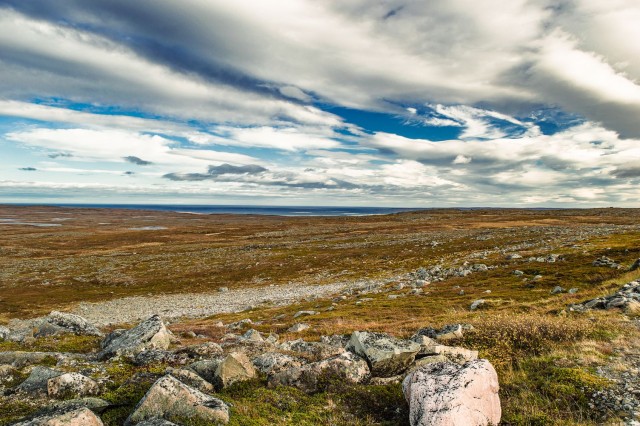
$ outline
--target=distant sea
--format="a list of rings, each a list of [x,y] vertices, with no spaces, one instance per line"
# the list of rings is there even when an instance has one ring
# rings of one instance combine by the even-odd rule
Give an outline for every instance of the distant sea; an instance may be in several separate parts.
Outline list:
[[[96,208],[119,209],[150,210],[180,212],[196,214],[235,214],[258,215],[295,216],[359,216],[391,214],[395,213],[422,210],[418,208],[361,207],[333,207],[311,206],[266,206],[244,205],[161,205],[129,204],[46,204],[52,206],[78,208]]]

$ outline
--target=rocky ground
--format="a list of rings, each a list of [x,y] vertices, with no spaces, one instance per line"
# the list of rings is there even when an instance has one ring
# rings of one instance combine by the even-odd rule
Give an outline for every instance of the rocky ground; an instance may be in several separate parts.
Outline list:
[[[465,417],[478,415],[475,423],[578,425],[637,423],[640,413],[640,330],[636,323],[640,310],[640,212],[603,209],[583,211],[433,211],[372,218],[313,219],[253,218],[196,218],[173,214],[117,212],[108,220],[97,211],[74,211],[60,227],[42,229],[21,225],[0,236],[0,391],[0,424],[169,424],[294,424],[298,425],[443,424],[456,416],[451,407],[464,407]],[[20,210],[0,210],[0,214],[19,218]],[[23,217],[20,221],[42,223],[43,217]],[[108,229],[98,229],[96,223],[108,223]]]

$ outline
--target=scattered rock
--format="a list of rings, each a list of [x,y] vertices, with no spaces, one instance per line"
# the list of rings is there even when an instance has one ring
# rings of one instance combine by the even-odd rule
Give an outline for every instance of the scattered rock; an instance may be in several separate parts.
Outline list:
[[[223,353],[223,349],[219,344],[212,342],[205,342],[198,345],[188,346],[175,351],[176,355],[184,353],[190,358],[211,358],[221,356]]]
[[[482,299],[478,299],[473,302],[472,303],[470,306],[470,310],[473,311],[478,309],[482,307],[486,304],[486,300]]]
[[[55,398],[84,397],[82,396],[96,395],[99,391],[99,386],[95,381],[79,373],[71,372],[73,373],[67,373],[50,378],[47,382],[47,390],[49,397]]]
[[[264,343],[264,340],[261,335],[257,330],[253,329],[249,329],[242,337],[243,340],[249,342],[260,343]]]
[[[0,325],[0,340],[5,340],[7,339],[11,332],[12,331],[8,328],[4,326]]]
[[[569,305],[569,310],[572,311],[583,312],[592,309],[607,309],[620,308],[624,310],[634,310],[633,302],[640,302],[640,280],[636,280],[626,284],[618,291],[608,296],[589,300],[578,304]]]
[[[84,398],[73,399],[55,402],[45,409],[45,412],[49,412],[73,410],[83,408],[87,408],[94,412],[99,414],[105,411],[112,404],[102,399],[94,397],[86,397]]]
[[[298,359],[288,355],[275,352],[268,352],[259,355],[252,359],[252,363],[258,371],[266,375],[270,375],[292,367],[299,367],[303,364]]]
[[[307,342],[302,339],[298,339],[296,340],[284,342],[278,346],[281,350],[297,352],[311,356],[317,360],[328,358],[343,353],[345,350],[342,345],[335,345],[318,342]]]
[[[318,383],[320,378],[334,377],[343,379],[351,383],[360,383],[368,379],[370,372],[367,363],[361,358],[350,352],[345,352],[341,354],[321,361],[308,364],[301,367],[292,367],[271,375],[268,381],[269,386],[281,385],[294,386],[299,388],[307,392],[313,392],[318,390]]]
[[[218,422],[226,424],[229,420],[229,407],[223,401],[203,393],[181,382],[170,375],[166,375],[155,382],[127,420],[125,425],[132,425],[147,420],[159,417],[169,419],[173,418],[188,419],[195,421],[214,423]]]
[[[247,356],[242,353],[235,352],[226,356],[219,364],[216,370],[216,383],[219,387],[224,388],[229,386],[234,383],[249,380],[256,377],[256,371],[253,365]]]
[[[295,319],[304,316],[308,316],[317,315],[318,313],[318,312],[310,310],[305,310],[307,311],[299,311],[295,313],[293,317]]]
[[[578,292],[580,290],[577,288],[572,288],[568,290],[569,295],[570,294],[574,294]]]
[[[7,351],[5,352],[0,352],[0,364],[8,364],[13,366],[16,368],[22,368],[29,365],[38,364],[42,363],[48,360],[58,360],[63,356],[59,353],[53,352],[35,352],[13,351]]]
[[[137,426],[178,426],[176,424],[161,418],[155,418],[153,419],[145,420],[139,423],[137,423]]]
[[[630,266],[629,271],[634,271],[640,268],[640,258],[639,258]]]
[[[513,253],[505,256],[506,259],[508,260],[521,259],[522,257],[523,256],[517,253]]]
[[[390,377],[404,372],[414,360],[416,355],[420,349],[420,345],[412,341],[400,340],[382,333],[368,332],[360,332],[356,331],[351,336],[347,349],[364,358],[367,362],[370,368],[372,375],[382,377]]]
[[[35,366],[31,372],[28,378],[16,388],[17,391],[29,394],[46,394],[48,389],[48,380],[62,375],[62,372],[43,366]]]
[[[169,333],[159,316],[155,315],[133,328],[110,338],[108,343],[98,355],[98,358],[102,360],[118,356],[134,356],[145,350],[152,349],[161,349],[166,350],[169,346],[171,338]]]
[[[565,292],[565,289],[563,287],[559,286],[555,286],[551,291],[550,293],[553,294],[557,294]]]
[[[219,287],[218,290],[219,292],[224,293],[228,292],[229,290],[229,288],[227,287]]]
[[[309,325],[305,323],[296,323],[288,329],[287,328],[287,332],[290,332],[295,333],[304,331],[310,328],[310,325]]]
[[[231,330],[239,330],[245,327],[253,324],[253,321],[250,319],[244,319],[235,322],[228,325],[227,328]]]
[[[618,268],[621,266],[613,260],[605,256],[603,256],[593,261],[592,264],[595,267],[603,267]]]
[[[517,276],[521,276],[524,275],[524,272],[520,270],[515,270],[514,269],[513,274]]]
[[[492,365],[486,360],[477,360],[461,365],[443,362],[430,363],[410,373],[403,382],[403,390],[405,397],[409,404],[410,414],[409,418],[411,426],[440,426],[453,425],[480,426],[497,425],[501,418],[501,408],[498,393],[499,386],[497,375]]]
[[[14,424],[14,426],[103,426],[103,423],[100,418],[87,408],[77,408],[79,409],[67,410],[63,409],[58,412],[49,413],[37,416]]]

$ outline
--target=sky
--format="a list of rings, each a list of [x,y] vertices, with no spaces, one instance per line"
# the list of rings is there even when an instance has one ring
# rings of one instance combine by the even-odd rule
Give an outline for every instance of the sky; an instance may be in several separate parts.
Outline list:
[[[473,206],[553,207],[640,206],[640,3],[636,0],[247,0],[0,0],[0,202],[323,205],[420,207]]]

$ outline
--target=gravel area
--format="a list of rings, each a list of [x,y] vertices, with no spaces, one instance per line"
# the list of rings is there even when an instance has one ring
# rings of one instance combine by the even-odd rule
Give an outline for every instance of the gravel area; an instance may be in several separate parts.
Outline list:
[[[304,299],[328,296],[349,289],[355,290],[385,284],[389,280],[381,281],[368,280],[360,281],[339,282],[323,285],[278,285],[255,288],[239,289],[230,289],[224,292],[210,293],[190,293],[171,295],[129,297],[94,303],[80,303],[72,312],[84,317],[97,326],[102,326],[132,322],[147,318],[152,315],[158,314],[168,321],[183,317],[202,317],[222,313],[239,312],[261,304],[282,305],[290,304]]]

